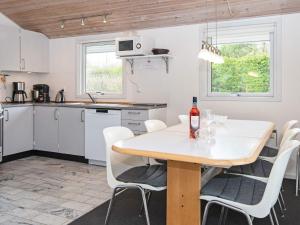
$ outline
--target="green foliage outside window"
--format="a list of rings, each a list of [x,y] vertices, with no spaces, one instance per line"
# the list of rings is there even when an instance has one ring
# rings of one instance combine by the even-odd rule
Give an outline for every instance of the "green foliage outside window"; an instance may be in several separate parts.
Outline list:
[[[109,93],[122,93],[122,66],[120,65],[116,65],[114,66],[101,67],[97,66],[89,66],[87,70],[86,83],[87,92],[95,92],[99,91]]]
[[[265,41],[261,42],[231,44],[219,45],[219,48],[224,56],[225,64],[212,64],[211,92],[236,93],[268,93],[270,88],[270,45],[269,41]]]

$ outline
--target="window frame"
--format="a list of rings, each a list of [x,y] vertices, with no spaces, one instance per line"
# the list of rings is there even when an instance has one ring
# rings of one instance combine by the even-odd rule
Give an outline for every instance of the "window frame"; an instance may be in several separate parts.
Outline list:
[[[274,26],[274,31],[270,33],[270,91],[267,93],[235,93],[213,92],[211,91],[212,87],[211,64],[205,61],[200,62],[200,99],[205,101],[209,101],[213,100],[218,101],[281,101],[281,75],[282,71],[281,60],[281,18],[275,17],[268,19],[256,19],[231,22],[223,22],[220,27],[224,29],[233,29],[239,27],[245,27],[247,30],[247,26],[271,24]],[[207,32],[202,32],[203,37],[207,36]],[[253,33],[255,36],[255,31]]]
[[[85,98],[85,99],[89,98],[86,93],[86,77],[85,73],[86,57],[86,47],[95,44],[103,42],[108,42],[115,43],[115,39],[100,39],[102,40],[98,40],[78,41],[76,46],[77,50],[77,69],[76,67],[77,73],[76,95],[76,97],[81,98]],[[124,62],[122,59],[122,93],[118,94],[100,92],[104,94],[102,94],[95,92],[88,92],[92,94],[95,99],[125,99],[126,97],[126,83],[127,85],[124,69]]]

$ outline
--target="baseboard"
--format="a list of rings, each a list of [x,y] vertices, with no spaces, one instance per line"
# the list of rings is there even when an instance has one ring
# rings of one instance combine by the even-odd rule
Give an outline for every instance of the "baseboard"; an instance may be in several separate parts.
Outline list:
[[[2,160],[3,164],[4,162],[8,162],[24,158],[28,157],[33,156],[34,150],[31,150],[23,152],[10,155],[6,156],[3,156]]]
[[[59,159],[73,161],[85,163],[88,163],[88,160],[83,156],[79,156],[66,154],[53,152],[49,152],[37,150],[33,150],[33,154],[36,156],[41,156],[46,157]]]
[[[7,156],[3,156],[2,162],[8,162],[24,158],[32,156],[39,156],[52,158],[65,160],[79,162],[84,163],[88,163],[88,160],[83,156],[78,156],[66,154],[51,152],[42,151],[38,150],[32,150],[28,151],[11,155]]]

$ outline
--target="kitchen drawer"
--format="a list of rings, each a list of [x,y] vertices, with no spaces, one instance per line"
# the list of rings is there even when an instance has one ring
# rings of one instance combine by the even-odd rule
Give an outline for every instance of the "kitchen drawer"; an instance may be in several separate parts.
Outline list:
[[[132,120],[143,121],[148,120],[148,110],[122,110],[122,120]]]
[[[146,132],[146,128],[144,124],[144,121],[128,120],[122,120],[122,126],[126,127],[133,131],[144,132]]]

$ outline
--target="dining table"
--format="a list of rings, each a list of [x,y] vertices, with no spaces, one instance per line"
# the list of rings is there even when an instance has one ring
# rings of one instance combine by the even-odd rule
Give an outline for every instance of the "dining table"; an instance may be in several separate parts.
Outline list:
[[[151,158],[167,160],[167,184],[166,225],[201,225],[201,204],[200,200],[201,186],[201,166],[209,166],[225,168],[237,165],[249,164],[255,161],[271,136],[275,126],[273,122],[266,121],[246,120],[236,120],[228,119],[220,123],[216,123],[214,127],[214,134],[208,138],[201,137],[201,132],[199,132],[199,138],[193,140],[189,136],[189,128],[188,124],[180,124],[169,127],[165,129],[141,135],[114,143],[112,149],[120,153]]]

